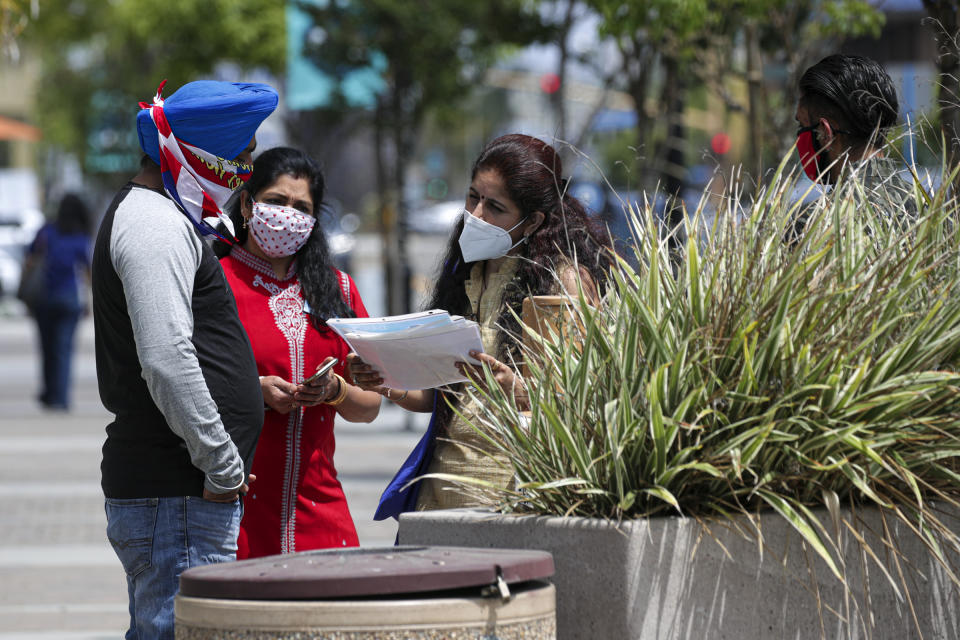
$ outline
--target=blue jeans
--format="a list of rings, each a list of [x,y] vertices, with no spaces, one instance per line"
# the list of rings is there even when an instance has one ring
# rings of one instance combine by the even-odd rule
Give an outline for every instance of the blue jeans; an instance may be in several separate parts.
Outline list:
[[[36,309],[35,316],[40,336],[42,358],[43,388],[40,397],[41,403],[50,408],[68,409],[70,400],[69,393],[74,337],[82,309],[77,301],[66,298],[45,300]]]
[[[174,640],[174,597],[178,590],[180,574],[186,569],[194,566],[235,560],[242,508],[239,500],[231,503],[216,503],[189,496],[137,499],[106,499],[107,536],[127,575],[130,619],[130,627],[125,636],[125,640]]]

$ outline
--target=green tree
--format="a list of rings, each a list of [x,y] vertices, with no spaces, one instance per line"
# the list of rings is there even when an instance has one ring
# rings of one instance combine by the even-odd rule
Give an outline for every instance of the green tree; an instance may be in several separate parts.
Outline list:
[[[879,37],[885,21],[885,15],[871,3],[864,0],[748,0],[745,10],[749,12],[755,31],[756,63],[754,69],[747,69],[745,76],[749,82],[751,104],[756,103],[756,124],[751,123],[751,131],[755,131],[758,138],[781,141],[764,149],[755,150],[754,160],[759,174],[766,161],[776,163],[785,151],[786,145],[794,142],[794,116],[796,103],[799,98],[798,87],[799,78],[806,69],[827,55],[836,51],[845,39],[859,37]],[[778,67],[785,69],[785,84],[773,97],[766,89],[766,84],[762,82],[764,69]],[[770,129],[762,128],[764,122],[772,123]]]
[[[319,30],[305,47],[305,53],[320,69],[340,80],[358,69],[373,68],[380,72],[384,86],[371,113],[376,151],[376,167],[381,205],[381,231],[384,239],[387,286],[387,307],[390,313],[401,313],[409,308],[409,285],[405,259],[405,170],[413,157],[427,111],[448,106],[471,96],[471,89],[481,82],[485,70],[506,47],[525,44],[546,36],[534,6],[521,0],[491,0],[483,3],[472,0],[365,0],[361,2],[300,2],[300,6],[310,15]],[[342,111],[352,112],[342,95],[333,102]]]
[[[588,0],[602,17],[601,34],[614,38],[620,52],[624,88],[633,99],[637,120],[637,150],[649,159],[646,164],[659,168],[655,171],[665,192],[676,195],[681,190],[683,179],[683,145],[685,136],[681,120],[693,55],[693,48],[704,34],[714,29],[722,14],[709,0],[638,0],[631,2],[616,0]],[[654,122],[667,122],[667,127],[657,145],[651,145]]]
[[[956,0],[923,0],[923,4],[930,17],[932,25],[936,32],[938,55],[936,62],[938,73],[938,104],[940,128],[946,144],[946,150],[951,168],[960,161],[960,3]],[[954,187],[960,190],[960,177]]]
[[[19,56],[18,38],[29,22],[29,14],[37,15],[38,7],[37,0],[0,0],[0,57],[16,60]]]
[[[42,75],[38,91],[38,118],[47,142],[77,154],[88,171],[128,170],[120,165],[96,166],[87,161],[90,150],[122,153],[138,158],[133,120],[139,101],[149,101],[161,80],[168,79],[168,94],[186,82],[211,74],[220,64],[231,63],[242,69],[260,68],[277,74],[285,63],[285,28],[283,4],[272,0],[167,0],[161,3],[147,3],[134,0],[45,0],[38,14],[21,36],[41,55]]]
[[[634,101],[637,118],[637,148],[646,159],[647,187],[656,180],[667,194],[676,194],[683,187],[686,137],[681,117],[691,88],[705,86],[722,98],[728,109],[745,113],[750,123],[751,152],[748,167],[761,173],[764,153],[781,154],[780,145],[761,146],[764,140],[780,139],[789,126],[796,97],[796,81],[802,69],[846,38],[870,34],[878,36],[884,16],[865,0],[633,0],[587,0],[602,17],[601,33],[614,38],[622,56],[622,84]],[[780,102],[773,101],[766,90],[764,69],[776,65],[786,70]],[[747,99],[730,91],[730,78],[740,78],[748,83]],[[774,131],[767,130],[763,123],[772,123]]]

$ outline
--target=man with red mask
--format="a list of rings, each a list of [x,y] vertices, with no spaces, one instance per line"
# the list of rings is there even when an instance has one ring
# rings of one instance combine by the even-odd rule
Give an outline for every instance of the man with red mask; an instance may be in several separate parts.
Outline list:
[[[916,207],[912,187],[900,177],[901,164],[885,155],[886,133],[898,120],[898,101],[896,91],[889,76],[877,62],[866,57],[838,54],[827,57],[805,71],[799,82],[800,97],[796,113],[798,125],[797,148],[804,171],[810,179],[836,188],[845,179],[854,175],[862,182],[867,200],[879,212],[891,216],[899,223],[916,216]],[[809,206],[800,217],[796,230],[801,233],[813,211]]]

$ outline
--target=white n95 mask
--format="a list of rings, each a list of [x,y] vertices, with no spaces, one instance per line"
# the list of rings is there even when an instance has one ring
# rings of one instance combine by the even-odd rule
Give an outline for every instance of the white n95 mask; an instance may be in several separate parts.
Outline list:
[[[251,230],[261,250],[269,257],[280,258],[295,254],[308,240],[316,222],[314,217],[291,207],[254,202],[250,224]]]
[[[494,259],[504,256],[512,249],[526,240],[526,235],[517,242],[513,244],[510,233],[524,222],[526,216],[509,230],[490,224],[471,214],[468,210],[463,209],[464,225],[459,238],[459,243],[464,261],[468,263],[481,260]]]

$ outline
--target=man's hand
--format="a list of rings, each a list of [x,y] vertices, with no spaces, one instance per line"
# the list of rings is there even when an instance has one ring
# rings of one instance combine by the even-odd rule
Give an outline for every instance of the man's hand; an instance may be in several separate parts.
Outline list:
[[[247,482],[243,483],[239,488],[233,491],[225,493],[215,493],[205,488],[203,491],[203,499],[208,501],[220,503],[227,503],[234,502],[241,495],[245,495],[249,489],[249,483],[255,482],[256,478],[255,474],[250,474]]]

